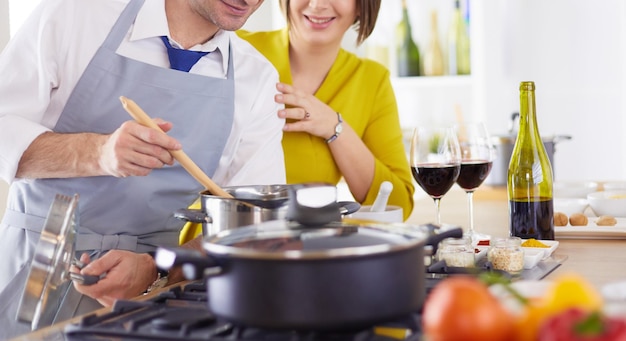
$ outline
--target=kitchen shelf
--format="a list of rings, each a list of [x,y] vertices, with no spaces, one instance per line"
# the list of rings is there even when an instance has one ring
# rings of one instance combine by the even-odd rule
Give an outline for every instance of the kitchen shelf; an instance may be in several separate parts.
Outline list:
[[[455,122],[460,114],[468,118],[472,117],[473,76],[469,75],[456,76],[450,75],[447,76],[392,77],[391,81],[396,97],[400,118],[400,123],[403,128],[411,128],[417,125],[419,121],[434,122]]]
[[[443,76],[429,76],[407,77],[392,77],[392,83],[394,87],[402,87],[406,86],[417,87],[440,88],[471,86],[472,79],[471,75],[445,75]]]

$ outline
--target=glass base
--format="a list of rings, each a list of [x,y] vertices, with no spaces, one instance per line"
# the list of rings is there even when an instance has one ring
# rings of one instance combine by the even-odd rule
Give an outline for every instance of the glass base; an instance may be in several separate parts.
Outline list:
[[[472,241],[472,245],[476,246],[480,241],[491,240],[491,236],[486,234],[481,233],[474,231],[466,231],[463,235],[469,237]]]

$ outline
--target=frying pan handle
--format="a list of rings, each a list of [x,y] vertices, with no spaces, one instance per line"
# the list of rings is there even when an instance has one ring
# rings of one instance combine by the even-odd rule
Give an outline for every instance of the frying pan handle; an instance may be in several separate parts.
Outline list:
[[[206,276],[220,273],[221,269],[217,264],[213,258],[196,250],[180,248],[166,248],[160,247],[156,249],[155,257],[155,261],[158,268],[165,270],[169,270],[176,266],[182,266],[183,274],[187,280],[194,280],[203,278]]]

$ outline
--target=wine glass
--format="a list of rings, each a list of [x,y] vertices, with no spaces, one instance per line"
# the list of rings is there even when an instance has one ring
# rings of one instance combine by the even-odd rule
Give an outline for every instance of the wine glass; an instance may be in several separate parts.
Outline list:
[[[473,242],[490,239],[488,235],[482,234],[475,231],[474,225],[473,194],[476,189],[482,184],[489,174],[495,157],[495,147],[483,122],[462,122],[456,126],[456,130],[462,156],[460,173],[456,181],[459,186],[467,193],[469,208],[469,227],[466,234],[471,238]]]
[[[436,127],[418,126],[414,131],[411,143],[410,161],[412,173],[419,186],[434,200],[436,211],[436,223],[441,226],[440,209],[440,200],[449,190],[454,184],[460,172],[461,158],[459,143],[455,132],[452,127]]]

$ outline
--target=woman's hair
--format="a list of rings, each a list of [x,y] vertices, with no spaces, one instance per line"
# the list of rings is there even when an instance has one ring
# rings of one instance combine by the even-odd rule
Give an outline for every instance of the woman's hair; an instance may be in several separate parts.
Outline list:
[[[357,45],[360,45],[371,34],[374,29],[382,0],[356,0],[358,14],[354,23],[353,26],[358,33],[357,38]],[[288,25],[290,24],[289,11],[289,4],[290,0],[280,0],[280,4],[283,14],[285,17]]]

